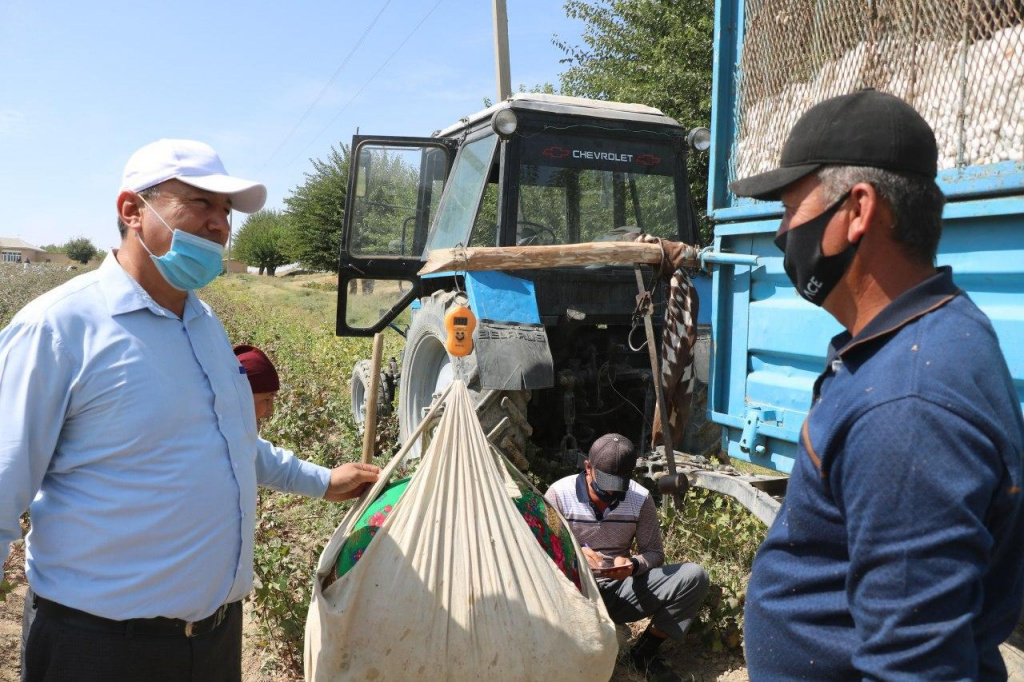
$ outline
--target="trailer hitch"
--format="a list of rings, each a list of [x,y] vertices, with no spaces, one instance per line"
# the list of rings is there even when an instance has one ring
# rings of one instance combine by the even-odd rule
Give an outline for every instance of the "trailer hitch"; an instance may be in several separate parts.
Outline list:
[[[701,249],[698,254],[697,258],[699,265],[704,271],[709,272],[712,265],[726,265],[755,266],[759,264],[759,256],[750,254],[742,254],[727,252],[722,252],[714,251],[711,246]]]

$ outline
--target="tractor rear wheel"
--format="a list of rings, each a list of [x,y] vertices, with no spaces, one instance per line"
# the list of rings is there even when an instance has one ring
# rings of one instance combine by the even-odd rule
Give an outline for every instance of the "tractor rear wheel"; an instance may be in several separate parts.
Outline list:
[[[364,432],[370,383],[372,367],[371,361],[365,359],[357,362],[353,368],[350,384],[351,407],[353,419],[357,426],[360,436]],[[377,416],[378,422],[384,417],[390,415],[392,410],[393,394],[392,384],[382,375],[379,382],[377,409]]]
[[[474,401],[481,424],[490,441],[520,468],[527,468],[526,445],[532,432],[526,418],[526,407],[530,397],[530,391],[503,391],[479,390],[476,350],[464,358],[451,357],[445,347],[444,315],[455,296],[454,292],[440,291],[422,299],[420,309],[415,312],[407,334],[400,381],[399,402],[400,442],[405,443],[422,420],[435,395],[440,393],[456,378],[464,380]],[[410,449],[414,457],[421,453],[421,444],[417,443]],[[424,434],[425,443],[430,434]]]

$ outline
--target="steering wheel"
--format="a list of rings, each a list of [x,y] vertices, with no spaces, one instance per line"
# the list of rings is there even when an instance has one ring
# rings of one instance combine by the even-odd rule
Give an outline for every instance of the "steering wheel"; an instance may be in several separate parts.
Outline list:
[[[553,229],[542,224],[526,220],[519,220],[517,223],[517,245],[522,246],[541,244],[554,244],[558,242],[558,237]],[[542,238],[542,235],[547,235],[547,237]]]

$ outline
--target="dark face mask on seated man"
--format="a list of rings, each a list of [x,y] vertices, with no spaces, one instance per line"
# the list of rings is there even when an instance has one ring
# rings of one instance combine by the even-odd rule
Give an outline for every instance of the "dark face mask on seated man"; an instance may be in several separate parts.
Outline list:
[[[600,500],[611,508],[613,508],[619,504],[625,497],[625,491],[619,492],[611,492],[602,490],[593,479],[590,483],[591,488]]]

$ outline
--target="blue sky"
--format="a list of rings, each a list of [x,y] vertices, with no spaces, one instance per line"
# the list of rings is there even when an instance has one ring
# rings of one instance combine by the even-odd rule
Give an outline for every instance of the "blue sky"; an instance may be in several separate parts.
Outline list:
[[[115,201],[124,163],[136,148],[161,137],[192,137],[212,144],[232,174],[266,183],[269,192],[268,207],[279,207],[310,168],[309,157],[325,157],[330,144],[348,143],[355,132],[423,136],[483,107],[483,98],[496,96],[490,0],[361,0],[279,2],[224,0],[161,2],[0,0],[0,236],[16,236],[39,246],[85,235],[101,250],[116,246]],[[560,0],[508,0],[512,87],[549,82],[557,85],[563,53],[551,43],[554,34],[576,45],[583,24],[566,18]],[[379,11],[380,17],[334,80],[330,80]],[[422,24],[389,62],[384,63],[422,20]],[[238,228],[246,216],[234,216]]]

